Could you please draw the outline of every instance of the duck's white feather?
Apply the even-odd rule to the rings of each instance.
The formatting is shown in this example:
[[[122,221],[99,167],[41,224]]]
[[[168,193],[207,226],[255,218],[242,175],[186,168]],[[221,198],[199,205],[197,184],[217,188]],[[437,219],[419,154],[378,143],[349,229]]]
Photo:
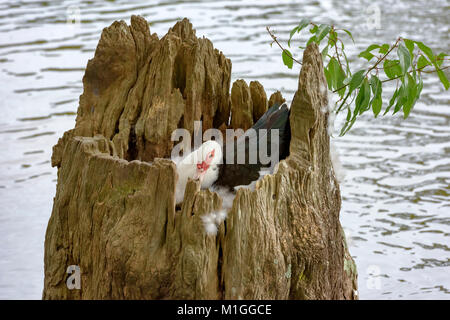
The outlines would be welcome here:
[[[186,185],[189,178],[193,179],[197,179],[197,164],[205,160],[209,152],[215,150],[214,157],[202,180],[201,185],[202,188],[208,188],[217,180],[219,172],[218,166],[221,162],[223,157],[221,145],[215,141],[209,140],[201,145],[200,147],[182,159],[173,159],[177,167],[178,179],[176,187],[176,203],[178,204],[183,201]]]

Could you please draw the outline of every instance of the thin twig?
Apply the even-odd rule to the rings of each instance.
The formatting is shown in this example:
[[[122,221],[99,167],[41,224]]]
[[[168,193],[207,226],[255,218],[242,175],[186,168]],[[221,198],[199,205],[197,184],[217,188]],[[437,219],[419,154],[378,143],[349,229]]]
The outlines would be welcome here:
[[[396,80],[404,76],[409,73],[416,71],[426,73],[433,73],[437,71],[446,70],[444,69],[450,68],[450,66],[448,66],[432,71],[423,71],[422,68],[423,70],[426,66],[423,67],[418,69],[411,70],[403,74],[390,79],[388,79],[381,81],[383,83],[391,81]],[[340,112],[346,101],[350,95],[350,92],[349,91],[342,102],[338,108],[336,112],[336,114]],[[337,89],[336,91],[332,91],[334,92],[338,91]],[[342,99],[343,98],[341,98],[338,102]],[[345,86],[341,88],[341,89],[345,87]]]
[[[273,40],[273,42],[275,42],[285,54],[289,56],[292,60],[301,65],[302,65],[302,63],[294,58],[290,53],[290,52],[283,48],[283,47],[278,41],[276,37],[270,30],[268,26],[267,25],[266,29],[269,34]]]
[[[341,63],[338,51],[337,42],[338,38],[337,36],[337,32],[336,34],[336,39],[334,40],[334,44],[337,60],[341,68],[343,69],[342,63]],[[334,31],[334,26],[332,26],[332,31]]]
[[[380,58],[378,60],[371,68],[369,68],[365,75],[366,76],[374,69],[378,66],[378,64],[382,61],[391,53],[393,49],[397,47],[399,42],[401,39],[401,37],[399,37],[393,46]]]
[[[423,69],[428,66],[424,66],[418,69],[414,69],[409,71],[404,74],[400,75],[390,79],[386,79],[380,82],[383,82],[381,83],[387,82],[398,79],[404,76],[409,73],[416,71],[418,71],[424,73],[433,73],[435,72],[444,70],[450,67],[450,66],[448,66],[441,68],[428,71],[424,71]]]
[[[378,65],[391,53],[393,49],[397,47],[399,43],[403,38],[399,37],[394,44],[383,56],[379,57],[376,63],[371,67],[367,71],[363,77],[367,77],[371,71],[376,69],[377,71],[385,68],[378,68]],[[386,79],[381,81],[382,83],[395,80],[400,78],[404,76],[409,73],[416,71],[426,73],[435,73],[433,72],[444,70],[450,67],[448,66],[438,69],[431,71],[426,71],[422,70],[427,66],[423,66],[422,68],[417,69],[413,69],[403,74],[390,79]],[[289,56],[292,60],[301,65],[302,63],[294,58],[278,41],[275,35],[271,32],[269,27],[267,25],[266,29],[269,34],[273,40],[280,48],[285,54]],[[339,101],[343,100],[338,108],[336,113],[338,113],[342,108],[350,95],[350,91],[344,98],[339,99]],[[334,41],[334,44],[336,51],[337,58],[339,59],[339,55],[337,49],[337,40],[343,41],[338,38]],[[347,84],[331,92],[335,93],[348,86],[350,84]],[[438,58],[436,60],[446,60],[449,58]],[[339,64],[342,66],[339,60]],[[313,23],[310,24],[314,25]]]
[[[365,77],[373,70],[376,68],[377,68],[378,64],[386,58],[398,44],[401,39],[400,36],[395,43],[382,57],[378,58],[378,60],[373,66],[369,68],[364,76]],[[335,93],[348,86],[350,84],[347,84],[343,86],[331,92]]]

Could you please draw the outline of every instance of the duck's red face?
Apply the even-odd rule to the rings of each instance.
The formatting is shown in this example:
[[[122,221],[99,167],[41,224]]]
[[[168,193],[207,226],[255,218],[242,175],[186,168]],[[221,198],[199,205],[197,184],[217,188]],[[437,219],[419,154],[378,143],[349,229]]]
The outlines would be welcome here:
[[[214,148],[213,150],[207,153],[206,158],[202,162],[197,164],[197,176],[200,180],[203,178],[207,171],[210,166],[211,163],[214,158],[215,152]]]

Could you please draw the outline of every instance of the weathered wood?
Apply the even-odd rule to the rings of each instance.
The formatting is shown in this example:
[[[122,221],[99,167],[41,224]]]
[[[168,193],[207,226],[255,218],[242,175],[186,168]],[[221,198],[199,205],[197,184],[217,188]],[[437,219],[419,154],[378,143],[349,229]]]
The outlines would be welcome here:
[[[175,187],[177,176],[174,163],[165,158],[171,149],[170,134],[174,128],[183,127],[193,130],[193,121],[202,119],[204,128],[217,127],[226,128],[233,94],[229,95],[231,62],[213,48],[210,40],[197,38],[191,25],[186,19],[178,23],[160,40],[148,30],[148,25],[143,18],[133,17],[130,26],[118,21],[104,30],[94,57],[88,64],[75,128],[67,132],[54,149],[52,164],[58,167],[58,183],[45,240],[45,270],[43,299],[355,299],[356,269],[345,243],[345,237],[339,221],[341,202],[339,188],[331,163],[327,127],[327,114],[320,111],[327,101],[322,61],[317,46],[313,44],[305,50],[298,88],[292,103],[290,120],[292,133],[290,156],[279,164],[276,172],[257,181],[254,191],[244,188],[238,190],[227,219],[220,226],[217,236],[206,236],[201,216],[222,207],[222,200],[217,193],[200,189],[199,182],[189,181],[181,208],[175,208]],[[68,265],[78,265],[81,270],[81,290],[69,290],[66,286]],[[249,120],[253,123],[254,102],[250,102],[252,109]],[[262,86],[253,85],[262,98]],[[250,84],[248,100],[254,100]]]
[[[268,105],[267,96],[263,86],[257,81],[251,81],[249,86],[251,94],[252,101],[253,107],[253,122],[256,123],[263,115],[268,109]]]
[[[81,94],[75,128],[67,133],[54,148],[52,164],[58,166],[65,143],[70,137],[100,134],[113,142],[120,157],[130,160],[136,159],[150,161],[157,157],[168,157],[173,146],[170,136],[173,130],[179,127],[188,129],[193,134],[194,120],[202,120],[204,130],[227,123],[230,115],[230,92],[231,62],[205,38],[197,38],[190,22],[186,19],[175,24],[163,38],[159,39],[156,34],[151,35],[147,22],[142,17],[132,16],[130,27],[123,21],[115,22],[103,31],[93,59],[89,60],[83,80],[84,92]]]
[[[269,103],[268,101],[269,106],[272,106],[276,104],[281,105],[286,101],[283,97],[280,91],[273,92],[269,99]]]

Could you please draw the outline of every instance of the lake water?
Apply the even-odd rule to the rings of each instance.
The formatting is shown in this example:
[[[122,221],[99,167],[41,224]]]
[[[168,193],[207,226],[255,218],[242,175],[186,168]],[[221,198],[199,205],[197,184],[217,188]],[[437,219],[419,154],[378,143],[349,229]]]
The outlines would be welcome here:
[[[233,63],[233,79],[259,80],[269,94],[278,89],[290,101],[297,86],[299,66],[289,71],[282,63],[279,49],[271,45],[265,26],[271,26],[281,40],[287,40],[290,29],[305,17],[317,22],[330,23],[353,30],[357,46],[347,43],[352,62],[359,63],[355,53],[373,42],[394,42],[398,35],[422,40],[437,52],[449,52],[449,27],[450,7],[447,1],[428,0],[408,1],[278,1],[167,1],[1,1],[0,6],[0,186],[0,299],[41,299],[43,284],[43,248],[46,226],[51,212],[56,183],[56,169],[50,166],[52,147],[63,133],[74,126],[79,96],[82,92],[82,77],[88,59],[92,58],[102,29],[116,20],[123,19],[128,23],[132,14],[143,15],[151,24],[150,29],[161,37],[179,18],[188,17],[197,30],[197,36],[207,36]],[[360,299],[450,299],[450,93],[445,91],[432,74],[426,79],[422,96],[409,119],[403,122],[400,116],[375,119],[365,116],[346,137],[333,139],[346,171],[346,179],[341,185],[342,200],[341,221],[347,233],[351,253],[357,261]],[[380,13],[379,25],[373,26],[371,18],[378,9]],[[81,22],[68,25],[67,19]]]

